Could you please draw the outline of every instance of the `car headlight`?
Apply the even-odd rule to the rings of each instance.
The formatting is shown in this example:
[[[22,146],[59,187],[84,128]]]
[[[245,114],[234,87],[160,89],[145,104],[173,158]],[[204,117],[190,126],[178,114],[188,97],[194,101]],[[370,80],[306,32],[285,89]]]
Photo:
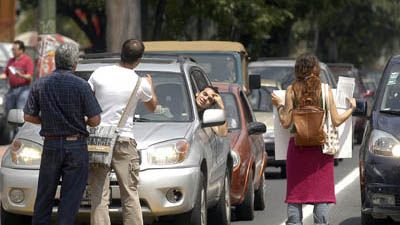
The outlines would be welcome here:
[[[3,105],[4,103],[4,96],[0,96],[0,105]]]
[[[41,159],[42,150],[42,146],[34,142],[26,140],[20,139],[15,139],[5,154],[2,161],[2,167],[15,168],[39,168]]]
[[[189,151],[189,143],[185,140],[176,140],[174,141],[170,141],[161,143],[151,146],[147,149],[147,159],[149,164],[152,165],[163,165],[176,164],[182,162],[186,157]]]
[[[373,130],[371,134],[370,140],[369,143],[369,151],[377,155],[395,157],[400,157],[400,142],[392,135],[386,132],[378,130]]]

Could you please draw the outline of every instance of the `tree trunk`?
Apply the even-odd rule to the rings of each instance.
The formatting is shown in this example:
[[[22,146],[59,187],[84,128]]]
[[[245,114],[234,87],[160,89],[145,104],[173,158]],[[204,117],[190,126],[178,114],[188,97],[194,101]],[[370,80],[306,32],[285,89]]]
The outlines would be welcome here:
[[[152,40],[160,40],[161,38],[162,22],[163,24],[164,19],[164,15],[166,4],[166,0],[158,0],[156,12],[155,17],[155,23],[152,38]]]
[[[140,0],[106,0],[107,29],[106,37],[107,49],[110,52],[119,52],[121,48],[122,43],[126,40],[132,38],[141,39],[141,29]]]

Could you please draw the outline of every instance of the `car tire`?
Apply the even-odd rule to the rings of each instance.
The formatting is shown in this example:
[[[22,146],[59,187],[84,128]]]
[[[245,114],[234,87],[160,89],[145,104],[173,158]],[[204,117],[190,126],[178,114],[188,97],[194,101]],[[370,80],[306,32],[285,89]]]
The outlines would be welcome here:
[[[29,225],[31,224],[32,216],[20,215],[8,212],[1,206],[1,225]]]
[[[286,165],[284,165],[280,167],[281,171],[280,173],[280,177],[284,179],[287,177],[286,170]]]
[[[255,191],[254,204],[254,210],[261,211],[265,209],[265,188],[264,184],[265,180],[264,176],[261,176],[260,178],[260,182],[258,190]]]
[[[386,219],[374,219],[371,214],[369,214],[361,212],[361,225],[385,225],[387,221]]]
[[[221,195],[217,204],[213,209],[209,210],[208,219],[208,224],[213,225],[230,225],[231,223],[231,213],[230,192],[230,175],[228,169],[226,169],[226,173],[225,174],[223,190],[222,189]]]
[[[176,219],[174,224],[179,225],[207,225],[207,187],[206,182],[204,178],[204,175],[202,173],[200,174],[199,189],[196,197],[196,201],[193,209],[190,211],[186,213],[179,215],[176,216]]]
[[[246,191],[245,197],[243,203],[237,206],[235,210],[236,217],[240,220],[250,221],[254,219],[254,195],[253,176],[252,171],[250,171],[249,174]]]

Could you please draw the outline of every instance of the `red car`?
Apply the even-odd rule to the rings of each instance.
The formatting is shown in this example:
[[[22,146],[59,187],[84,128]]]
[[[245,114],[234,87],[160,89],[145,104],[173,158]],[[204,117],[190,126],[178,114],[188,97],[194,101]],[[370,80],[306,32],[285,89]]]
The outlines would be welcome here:
[[[231,180],[231,186],[230,195],[231,205],[235,207],[234,213],[237,219],[244,220],[253,220],[254,216],[254,210],[264,210],[265,206],[264,191],[265,187],[264,182],[264,172],[267,162],[267,155],[264,149],[264,143],[262,135],[266,130],[265,124],[256,121],[253,111],[245,94],[237,84],[226,84],[218,83],[214,85],[218,87],[224,102],[227,121],[228,123],[231,152],[233,160],[233,168]]]

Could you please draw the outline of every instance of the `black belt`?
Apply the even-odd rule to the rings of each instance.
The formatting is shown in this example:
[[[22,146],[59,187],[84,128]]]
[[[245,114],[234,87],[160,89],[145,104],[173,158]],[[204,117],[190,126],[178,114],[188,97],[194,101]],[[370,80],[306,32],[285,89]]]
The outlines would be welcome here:
[[[59,140],[74,141],[84,139],[86,138],[86,136],[80,135],[72,135],[68,136],[43,136],[43,139],[46,140]]]

